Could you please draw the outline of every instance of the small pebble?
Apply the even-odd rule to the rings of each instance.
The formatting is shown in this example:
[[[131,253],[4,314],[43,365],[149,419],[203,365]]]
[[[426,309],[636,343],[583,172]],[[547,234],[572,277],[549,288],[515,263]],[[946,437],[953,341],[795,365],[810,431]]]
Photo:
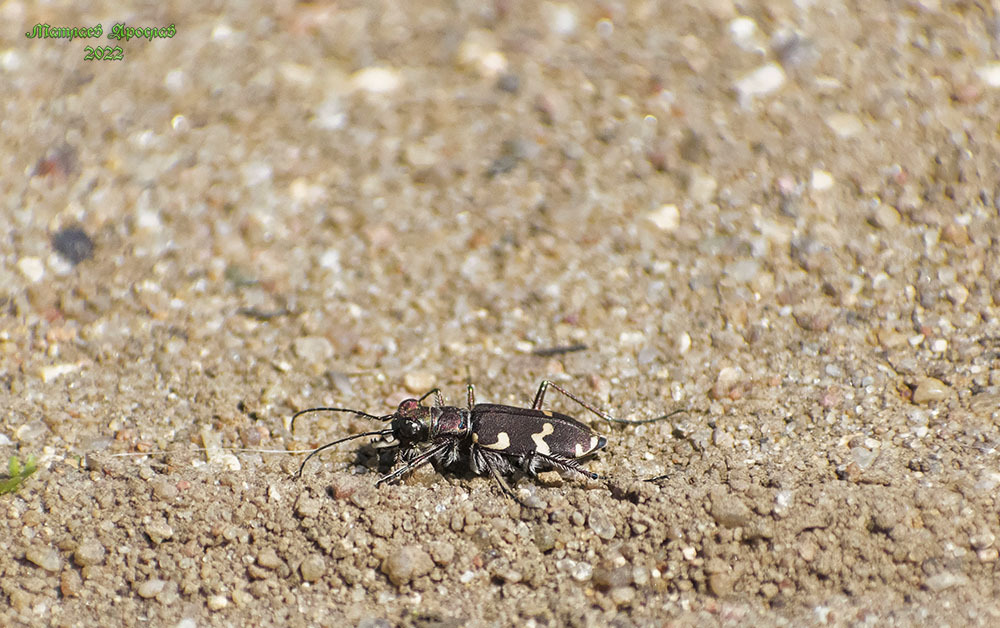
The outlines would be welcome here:
[[[495,78],[506,72],[509,64],[505,56],[500,50],[500,46],[494,33],[485,29],[472,29],[466,35],[459,47],[457,53],[458,60],[461,65],[475,69],[483,78]]]
[[[174,532],[170,525],[161,520],[162,521],[154,521],[147,525],[145,531],[152,541],[157,544],[161,543],[172,538]]]
[[[745,50],[751,50],[760,44],[754,39],[758,31],[756,22],[752,19],[744,16],[740,16],[731,20],[728,25],[728,30],[733,42]]]
[[[843,395],[840,389],[834,385],[826,388],[820,398],[820,405],[825,408],[829,408],[837,406],[843,399]]]
[[[826,118],[826,122],[829,128],[840,138],[844,139],[855,136],[864,130],[864,126],[861,120],[852,114],[839,112],[830,115]]]
[[[416,394],[423,394],[434,388],[435,380],[434,374],[429,371],[423,370],[407,372],[404,376],[404,386],[409,393]]]
[[[728,264],[723,271],[727,276],[735,281],[745,283],[754,279],[760,271],[760,264],[757,260],[751,259],[744,259]]]
[[[254,600],[253,594],[244,589],[235,589],[231,595],[232,599],[235,604],[240,607],[245,607],[251,604]]]
[[[430,547],[430,553],[433,560],[436,564],[444,566],[450,564],[454,558],[455,554],[455,547],[450,543],[441,541],[432,543]]]
[[[684,332],[678,336],[676,340],[676,344],[677,352],[681,355],[685,355],[690,349],[692,345],[692,339],[689,333]]]
[[[731,575],[727,573],[713,573],[708,578],[708,586],[713,595],[717,597],[725,597],[731,594],[733,590],[733,580]]]
[[[629,606],[634,600],[637,592],[631,587],[618,587],[611,590],[611,597],[613,602],[618,606]]]
[[[394,530],[393,517],[387,512],[373,514],[370,529],[373,535],[385,538],[391,538]]]
[[[81,364],[67,363],[49,365],[41,367],[38,372],[41,379],[45,383],[51,382],[60,377],[75,372],[81,368]]]
[[[318,554],[312,554],[304,559],[300,567],[300,572],[304,581],[310,582],[314,582],[323,577],[326,569],[326,565],[323,557]]]
[[[17,267],[26,278],[33,283],[40,281],[44,276],[45,272],[45,268],[41,259],[29,256],[21,258],[17,263]]]
[[[150,481],[154,496],[161,501],[170,501],[177,497],[179,492],[175,484],[164,478],[158,478]]]
[[[51,572],[56,572],[62,567],[62,560],[58,551],[54,548],[42,547],[31,547],[25,552],[25,557],[28,561],[45,570]]]
[[[890,205],[880,203],[871,216],[871,221],[878,227],[882,229],[889,230],[897,228],[901,223],[901,217],[897,209]]]
[[[359,70],[351,76],[350,83],[354,89],[376,94],[385,94],[394,91],[400,87],[403,81],[401,73],[394,68],[373,66]]]
[[[969,582],[969,578],[961,573],[955,573],[946,571],[934,575],[926,579],[925,583],[925,587],[931,591],[938,592],[957,586],[964,586]]]
[[[540,526],[535,528],[534,541],[539,551],[544,553],[553,549],[556,543],[556,539],[550,527],[546,526]]]
[[[988,531],[971,535],[969,540],[971,547],[977,550],[992,547],[996,539],[995,535]]]
[[[510,93],[516,93],[520,87],[520,79],[518,75],[510,72],[506,72],[500,76],[497,81],[497,87],[501,90]]]
[[[825,191],[831,189],[835,183],[833,176],[829,172],[818,169],[814,169],[811,176],[810,187],[815,191]]]
[[[81,542],[77,547],[74,553],[74,561],[79,566],[87,566],[100,564],[105,560],[106,551],[103,545],[95,539],[88,539]]]
[[[734,528],[744,526],[750,521],[750,510],[743,502],[727,493],[715,493],[711,498],[711,509],[710,513],[714,520],[720,525],[726,528]]]
[[[832,308],[824,308],[812,305],[808,305],[800,308],[796,308],[793,315],[796,322],[803,330],[820,332],[825,331],[831,326],[836,315],[836,310]]]
[[[989,87],[1000,87],[1000,62],[991,62],[978,67],[975,71],[981,80]]]
[[[273,548],[265,548],[258,553],[257,558],[257,564],[268,569],[276,569],[283,564],[281,560]]]
[[[319,515],[321,504],[320,500],[306,497],[303,496],[298,499],[296,506],[296,514],[301,518],[307,518],[316,517]]]
[[[697,204],[704,205],[711,202],[715,196],[716,191],[718,187],[718,183],[715,178],[703,172],[696,167],[691,173],[688,188],[688,197]]]
[[[856,447],[851,450],[852,461],[856,464],[859,469],[864,470],[870,467],[877,457],[878,453],[863,447]]]
[[[647,214],[646,217],[656,227],[662,231],[675,231],[679,225],[680,213],[678,207],[673,204],[664,204],[658,209]]]
[[[716,428],[713,432],[712,438],[714,446],[726,449],[733,447],[735,443],[735,438],[730,434],[722,429]]]
[[[519,582],[523,579],[523,574],[517,570],[508,568],[496,573],[495,576],[505,582],[515,584]]]
[[[578,9],[573,4],[565,3],[546,3],[544,6],[547,25],[549,29],[553,34],[564,37],[572,34],[577,30],[579,19],[577,12]]]
[[[588,524],[591,530],[601,538],[605,540],[610,540],[615,537],[616,531],[614,524],[605,512],[599,508],[591,511],[588,517]]]
[[[593,566],[589,563],[582,561],[580,561],[573,566],[570,570],[570,574],[573,579],[579,582],[584,582],[591,579],[593,572]]]
[[[23,612],[31,606],[33,597],[29,593],[20,588],[12,587],[8,594],[11,608],[18,612]]]
[[[752,99],[770,94],[781,87],[785,81],[785,74],[781,66],[776,63],[769,63],[754,70],[736,82],[735,89],[739,96],[741,103],[746,107]]]
[[[78,264],[92,257],[94,250],[94,243],[84,230],[78,227],[69,227],[61,230],[52,235],[51,242],[54,249],[67,260],[74,265]]]
[[[334,349],[330,341],[323,337],[315,336],[304,337],[296,338],[293,343],[293,351],[296,356],[310,363],[316,364],[326,362],[333,358],[335,354]]]
[[[650,580],[650,570],[644,566],[640,565],[633,566],[632,575],[635,585],[641,587],[646,586]]]
[[[742,382],[744,378],[744,372],[742,368],[738,367],[725,367],[720,370],[711,392],[712,398],[719,399],[730,396]]]
[[[152,598],[159,594],[164,588],[166,584],[166,581],[159,579],[151,579],[140,584],[137,589],[137,592],[139,596],[147,599]]]
[[[607,590],[623,587],[627,587],[631,582],[631,569],[627,566],[616,567],[612,564],[604,563],[595,568],[593,572],[593,581],[596,586],[602,589]]]
[[[65,597],[79,597],[83,591],[83,583],[79,570],[69,569],[62,572],[60,579],[60,592]]]
[[[432,559],[421,547],[414,545],[407,545],[399,548],[389,554],[382,565],[382,571],[389,577],[390,581],[398,586],[431,572],[434,566]]]
[[[216,595],[208,596],[207,602],[207,606],[210,610],[215,611],[221,610],[225,608],[229,605],[229,600],[225,595]]]
[[[780,517],[788,513],[789,510],[793,504],[794,498],[794,493],[788,489],[778,491],[775,495],[772,510],[773,514]]]
[[[920,380],[914,390],[912,399],[914,403],[923,404],[944,400],[949,396],[950,388],[938,379],[926,377]]]
[[[966,246],[970,243],[970,239],[967,228],[961,225],[953,223],[949,223],[942,228],[941,236],[942,240],[957,246]]]
[[[963,306],[969,297],[969,290],[962,285],[957,284],[949,287],[946,291],[946,296],[952,304],[959,307]],[[948,343],[942,339],[939,340],[945,343],[945,349]]]

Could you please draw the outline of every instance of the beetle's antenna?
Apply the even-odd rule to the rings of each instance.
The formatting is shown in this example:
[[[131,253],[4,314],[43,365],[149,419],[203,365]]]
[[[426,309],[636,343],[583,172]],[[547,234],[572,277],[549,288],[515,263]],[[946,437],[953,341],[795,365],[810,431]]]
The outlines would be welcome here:
[[[301,478],[304,467],[310,458],[323,451],[341,443],[352,440],[369,436],[384,436],[393,434],[391,429],[384,430],[372,431],[353,435],[339,439],[321,446],[311,451],[307,457],[303,461],[294,477],[297,479]]]
[[[366,418],[379,421],[386,421],[391,419],[393,415],[377,416],[361,411],[350,409],[327,407],[313,407],[296,412],[291,419],[290,431],[294,431],[294,427],[295,419],[301,415],[308,413],[322,411],[351,413]]]
[[[647,424],[661,421],[683,412],[688,412],[687,409],[682,408],[670,412],[664,415],[658,417],[647,419],[633,419],[635,420],[618,419],[602,413],[601,418],[609,422],[614,423],[629,425]]]
[[[537,410],[541,410],[545,393],[550,386],[556,390],[602,419],[611,423],[630,425],[635,425],[651,423],[661,421],[682,412],[688,412],[688,409],[678,409],[664,415],[658,417],[647,419],[638,419],[632,420],[620,419],[613,417],[591,405],[549,380],[543,380],[540,385],[535,397],[532,409]]]

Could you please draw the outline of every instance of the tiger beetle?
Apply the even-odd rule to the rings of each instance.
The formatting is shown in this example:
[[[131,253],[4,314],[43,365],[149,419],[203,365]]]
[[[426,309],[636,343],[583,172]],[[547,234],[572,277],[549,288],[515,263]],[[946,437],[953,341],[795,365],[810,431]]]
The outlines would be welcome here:
[[[361,417],[389,423],[387,428],[348,436],[323,445],[312,451],[303,461],[295,476],[299,479],[308,460],[325,450],[347,441],[372,436],[380,437],[377,447],[396,448],[396,460],[404,462],[403,466],[380,478],[375,485],[395,483],[404,475],[428,463],[434,463],[436,467],[468,470],[477,475],[490,475],[506,495],[521,503],[503,477],[519,473],[535,478],[540,471],[557,470],[578,473],[593,480],[601,479],[599,475],[581,468],[581,463],[607,445],[607,439],[572,417],[541,408],[545,394],[550,386],[607,422],[634,425],[659,422],[683,410],[678,410],[653,419],[623,420],[609,416],[550,381],[542,380],[531,408],[475,402],[474,386],[467,385],[467,408],[446,405],[439,388],[435,388],[417,399],[409,398],[402,401],[394,413],[381,416],[347,408],[317,407],[301,410],[293,415],[291,425],[293,432],[295,419],[303,414],[322,411],[351,413]],[[435,405],[427,406],[422,403],[433,395]]]

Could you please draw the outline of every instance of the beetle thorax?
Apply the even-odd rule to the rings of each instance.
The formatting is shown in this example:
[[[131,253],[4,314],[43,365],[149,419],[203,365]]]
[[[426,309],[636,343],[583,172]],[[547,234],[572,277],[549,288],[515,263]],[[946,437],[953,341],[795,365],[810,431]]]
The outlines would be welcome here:
[[[470,411],[463,408],[449,406],[431,408],[432,424],[432,437],[453,437],[457,438],[464,437],[469,433],[471,428]]]

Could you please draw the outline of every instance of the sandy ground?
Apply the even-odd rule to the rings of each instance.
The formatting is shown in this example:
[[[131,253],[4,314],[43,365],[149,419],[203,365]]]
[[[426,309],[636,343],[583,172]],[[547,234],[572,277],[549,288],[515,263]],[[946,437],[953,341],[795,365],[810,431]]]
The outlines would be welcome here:
[[[614,2],[599,4],[276,2],[224,11],[215,3],[3,3],[0,25],[0,219],[0,455],[38,456],[41,468],[17,492],[0,497],[0,625],[324,626],[983,625],[1000,623],[998,488],[1000,484],[1000,218],[1000,25],[995,4],[954,2]],[[292,478],[304,450],[374,425],[352,415],[309,415],[290,433],[288,419],[296,409],[328,404],[388,414],[401,399],[438,384],[452,403],[463,404],[466,377],[476,382],[479,400],[528,406],[540,379],[549,378],[621,418],[651,418],[682,407],[689,411],[646,426],[608,426],[554,394],[550,407],[590,422],[610,443],[588,466],[610,482],[549,474],[517,484],[530,509],[504,498],[490,479],[423,468],[399,485],[374,487],[380,463],[365,440],[344,444],[311,461],[302,480]],[[34,25],[102,27],[102,39],[29,39]],[[109,40],[113,24],[176,29],[173,38]],[[121,46],[122,60],[85,61],[86,46]]]

